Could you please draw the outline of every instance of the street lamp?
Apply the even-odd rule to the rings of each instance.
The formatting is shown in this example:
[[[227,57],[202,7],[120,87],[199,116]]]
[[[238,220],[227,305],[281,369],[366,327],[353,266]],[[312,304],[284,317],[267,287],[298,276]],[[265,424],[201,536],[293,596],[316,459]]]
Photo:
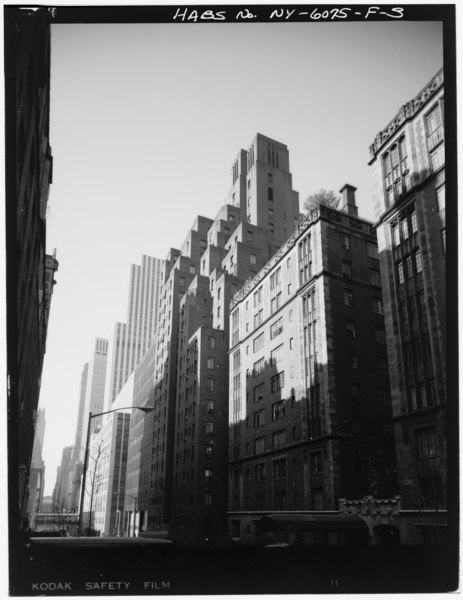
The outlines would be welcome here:
[[[82,484],[79,515],[78,528],[78,535],[82,537],[82,531],[83,509],[85,495],[86,473],[88,464],[89,444],[91,425],[91,420],[94,418],[123,410],[132,409],[136,409],[146,413],[152,412],[155,408],[151,407],[132,406],[130,407],[121,407],[107,411],[95,414],[89,413],[87,433],[85,449],[85,453],[82,478]]]

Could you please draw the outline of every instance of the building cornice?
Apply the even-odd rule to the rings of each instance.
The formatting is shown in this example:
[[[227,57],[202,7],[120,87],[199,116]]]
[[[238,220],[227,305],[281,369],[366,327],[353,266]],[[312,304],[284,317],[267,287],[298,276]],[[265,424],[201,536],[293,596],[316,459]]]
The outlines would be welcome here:
[[[231,299],[229,308],[231,312],[264,278],[280,261],[289,250],[294,247],[298,239],[316,222],[320,219],[335,222],[344,226],[363,231],[373,236],[376,236],[375,226],[367,220],[352,216],[339,210],[330,208],[320,203],[319,206],[311,211],[303,217],[295,231],[287,241],[255,276],[248,278],[241,289]]]
[[[370,155],[370,164],[375,160],[378,153],[383,146],[397,131],[405,122],[412,120],[421,109],[437,92],[443,86],[444,80],[444,74],[442,68],[434,77],[420,92],[415,98],[403,105],[395,116],[388,124],[385,128],[378,133],[369,149]]]

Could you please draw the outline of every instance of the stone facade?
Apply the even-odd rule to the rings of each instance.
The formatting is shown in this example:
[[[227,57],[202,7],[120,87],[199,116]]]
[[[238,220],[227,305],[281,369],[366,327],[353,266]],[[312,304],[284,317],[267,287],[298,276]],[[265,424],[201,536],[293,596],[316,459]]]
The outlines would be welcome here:
[[[406,509],[438,509],[446,506],[446,374],[445,189],[444,100],[443,71],[436,75],[416,98],[412,100],[387,129],[387,134],[378,136],[372,148],[371,169],[374,183],[379,251],[382,277],[394,423],[402,506]]]
[[[226,535],[227,481],[229,304],[232,298],[281,246],[293,229],[298,216],[298,195],[292,188],[288,150],[283,144],[257,134],[247,151],[241,150],[232,168],[232,184],[227,203],[220,208],[215,219],[197,216],[180,249],[171,249],[166,259],[161,290],[155,356],[153,362],[155,366],[153,398],[155,408],[152,429],[146,431],[139,450],[140,456],[151,457],[151,480],[140,477],[139,496],[144,498],[139,510],[147,512],[144,522],[148,530],[168,530],[175,542],[182,544],[213,544]]]
[[[230,320],[231,334],[230,364],[229,533],[234,537],[259,536],[258,520],[250,518],[268,512],[336,510],[339,496],[362,497],[373,488],[376,493],[381,488],[394,489],[394,481],[385,478],[386,467],[394,468],[390,399],[378,256],[375,231],[371,223],[358,218],[355,203],[355,187],[343,187],[343,212],[320,205],[301,222],[297,231],[257,275],[232,299]]]

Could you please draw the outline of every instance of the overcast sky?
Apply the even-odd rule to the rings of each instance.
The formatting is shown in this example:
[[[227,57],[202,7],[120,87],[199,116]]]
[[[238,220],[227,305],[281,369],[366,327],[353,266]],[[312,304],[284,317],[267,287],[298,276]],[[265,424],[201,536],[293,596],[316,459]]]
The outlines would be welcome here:
[[[139,263],[143,253],[164,259],[170,247],[179,247],[197,214],[214,218],[231,185],[231,166],[240,148],[247,148],[257,131],[288,145],[294,186],[302,199],[321,188],[338,191],[346,182],[356,186],[360,216],[374,220],[368,149],[376,134],[392,119],[399,108],[422,89],[442,65],[442,32],[440,23],[422,22],[365,23],[179,24],[128,25],[52,25],[51,118],[50,139],[55,162],[47,222],[47,252],[56,248],[59,265],[52,301],[39,407],[46,408],[46,429],[43,455],[46,463],[46,495],[52,492],[63,447],[74,442],[82,367],[91,357],[96,337],[111,338],[115,321],[125,321],[130,263]]]

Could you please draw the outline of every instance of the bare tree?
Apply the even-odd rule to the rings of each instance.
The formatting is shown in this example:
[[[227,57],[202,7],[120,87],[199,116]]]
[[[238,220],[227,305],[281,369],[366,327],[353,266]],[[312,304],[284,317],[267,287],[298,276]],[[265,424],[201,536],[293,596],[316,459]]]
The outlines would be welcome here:
[[[65,499],[61,499],[59,503],[53,505],[54,521],[54,527],[58,529],[61,532],[66,530],[67,520],[67,504]]]
[[[332,190],[328,191],[324,189],[320,189],[319,191],[307,197],[304,201],[303,207],[306,212],[310,211],[317,208],[321,204],[322,204],[330,208],[336,209],[338,206],[340,201],[340,197],[335,194]]]
[[[89,536],[91,535],[92,515],[94,500],[104,480],[105,476],[98,467],[101,459],[104,458],[105,454],[102,440],[100,440],[98,444],[94,447],[93,452],[89,453],[89,457],[92,462],[89,468],[89,475],[87,478],[88,483],[85,490],[89,498],[89,518],[87,531]]]

